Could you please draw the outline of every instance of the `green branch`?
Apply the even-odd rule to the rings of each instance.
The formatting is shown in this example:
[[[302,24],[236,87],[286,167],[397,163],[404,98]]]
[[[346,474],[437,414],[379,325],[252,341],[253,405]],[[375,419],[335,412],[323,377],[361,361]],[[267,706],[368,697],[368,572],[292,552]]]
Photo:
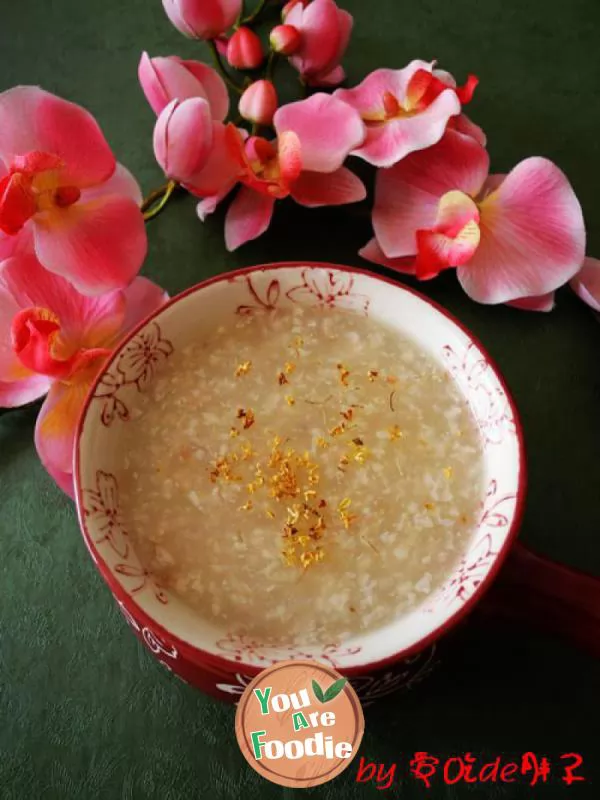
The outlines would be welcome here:
[[[141,207],[145,221],[149,221],[160,214],[173,194],[178,185],[176,181],[171,180],[160,188],[150,193],[144,200]]]
[[[247,25],[251,24],[256,21],[264,9],[267,3],[267,0],[260,0],[254,11],[247,17],[242,19],[240,23],[242,25]]]
[[[219,72],[226,84],[231,90],[241,95],[245,89],[234,82],[227,71],[223,63],[216,44],[214,40],[210,40],[208,43],[211,50],[217,71]]]

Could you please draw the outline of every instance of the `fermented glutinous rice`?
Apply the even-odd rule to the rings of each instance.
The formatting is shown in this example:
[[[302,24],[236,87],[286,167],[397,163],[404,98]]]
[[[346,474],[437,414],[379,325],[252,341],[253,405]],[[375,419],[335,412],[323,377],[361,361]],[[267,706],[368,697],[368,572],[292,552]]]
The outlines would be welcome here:
[[[123,427],[124,508],[130,533],[143,564],[165,587],[202,615],[231,631],[274,643],[338,641],[389,622],[420,604],[450,575],[474,529],[482,498],[482,448],[477,427],[457,386],[441,366],[408,338],[370,318],[342,311],[300,307],[236,319],[231,325],[175,353],[140,401],[136,420]]]

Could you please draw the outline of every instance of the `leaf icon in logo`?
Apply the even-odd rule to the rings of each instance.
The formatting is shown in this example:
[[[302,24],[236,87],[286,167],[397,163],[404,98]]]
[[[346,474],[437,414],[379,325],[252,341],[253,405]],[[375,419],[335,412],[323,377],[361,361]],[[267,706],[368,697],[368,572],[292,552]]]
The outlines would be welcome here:
[[[324,695],[323,691],[317,681],[313,679],[312,682],[312,686],[315,696],[321,703],[325,703]]]
[[[340,694],[344,687],[347,682],[347,678],[341,678],[336,681],[327,689],[325,693],[323,702],[326,703],[334,699]]]
[[[337,680],[324,692],[316,680],[313,679],[312,686],[315,696],[320,702],[324,704],[329,702],[336,698],[341,692],[347,682],[347,678],[341,678]]]

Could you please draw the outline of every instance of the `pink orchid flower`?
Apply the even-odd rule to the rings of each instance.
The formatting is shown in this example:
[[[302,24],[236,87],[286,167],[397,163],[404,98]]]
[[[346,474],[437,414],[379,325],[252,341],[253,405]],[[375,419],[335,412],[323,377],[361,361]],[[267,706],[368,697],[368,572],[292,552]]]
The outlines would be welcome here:
[[[575,275],[570,284],[572,288],[581,299],[595,311],[600,312],[600,260],[589,257],[584,259],[582,269]]]
[[[262,234],[268,228],[276,200],[291,196],[300,204],[311,207],[355,202],[365,198],[365,188],[361,181],[342,165],[349,152],[364,139],[365,129],[358,113],[340,100],[324,94],[315,94],[311,98],[284,106],[277,111],[273,120],[277,138],[272,141],[253,136],[245,142],[245,133],[233,127],[210,119],[206,100],[194,97],[181,102],[175,100],[161,112],[155,127],[154,144],[156,158],[168,177],[178,181],[201,200],[196,210],[203,221],[238,182],[244,184],[228,211],[226,219],[226,242],[230,251]]]
[[[519,164],[507,175],[489,175],[489,157],[485,149],[471,137],[449,129],[440,142],[428,150],[413,153],[391,168],[378,171],[373,219],[375,238],[361,253],[365,258],[413,273],[420,279],[432,278],[445,268],[456,267],[459,281],[469,296],[478,302],[492,304],[518,301],[520,307],[551,306],[552,298],[547,296],[574,276],[582,265],[585,245],[585,231],[581,207],[566,177],[552,162],[540,157],[529,158]]]
[[[216,71],[209,66],[197,61],[183,60],[175,56],[150,58],[145,51],[141,57],[138,69],[139,81],[150,106],[157,115],[174,99],[181,101],[191,98],[202,98],[209,104],[211,116],[214,120],[223,121],[227,115],[229,108],[229,97],[226,85]]]
[[[462,105],[470,101],[478,81],[473,75],[469,77],[464,87],[457,87],[453,77],[448,73],[434,69],[435,63],[415,60],[401,70],[381,69],[375,70],[353,89],[338,89],[334,94],[356,108],[367,126],[367,134],[364,144],[353,153],[377,167],[390,167],[412,152],[430,147],[441,139],[451,118],[460,114]],[[474,134],[480,139],[480,129],[473,125]]]
[[[333,0],[314,0],[308,5],[298,2],[285,11],[285,24],[296,29],[300,35],[300,45],[289,58],[290,62],[298,71],[305,82],[312,86],[336,86],[344,80],[345,72],[340,63],[348,46],[353,25],[353,18],[351,14],[339,8]]]
[[[181,33],[190,38],[205,40],[212,39],[223,33],[234,24],[242,9],[243,0],[163,0],[163,6],[167,15],[172,23]]]
[[[133,177],[117,163],[95,120],[82,108],[35,87],[18,87],[0,94],[0,259],[17,252],[34,251],[39,261],[50,271],[63,276],[82,292],[91,295],[126,286],[137,274],[146,255],[147,243],[144,221],[140,209],[141,193]]]
[[[297,203],[309,207],[346,204],[362,200],[367,195],[363,183],[349,170],[342,165],[348,154],[364,137],[364,127],[357,113],[343,102],[325,94],[316,94],[308,99],[281,107],[274,116],[274,127],[278,137],[272,141],[252,136],[240,150],[240,181],[244,184],[228,210],[225,225],[226,246],[230,251],[261,235],[269,227],[276,200],[291,196]]]
[[[66,280],[45,270],[33,255],[13,256],[0,264],[0,406],[17,406],[34,400],[48,393],[38,417],[35,434],[36,447],[44,466],[64,491],[72,496],[72,463],[73,441],[80,410],[93,379],[120,338],[130,329],[165,301],[166,296],[162,289],[143,277],[137,277],[129,287],[92,298],[80,295]]]

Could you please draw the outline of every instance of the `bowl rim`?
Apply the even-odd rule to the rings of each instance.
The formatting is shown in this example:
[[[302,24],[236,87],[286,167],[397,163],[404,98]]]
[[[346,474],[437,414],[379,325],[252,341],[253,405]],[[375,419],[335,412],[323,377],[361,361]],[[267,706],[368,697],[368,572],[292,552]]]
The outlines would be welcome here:
[[[123,349],[142,329],[166,310],[187,297],[215,283],[226,282],[254,273],[293,268],[326,269],[367,276],[412,295],[433,308],[465,334],[478,349],[493,372],[506,398],[513,416],[518,447],[518,468],[515,507],[510,527],[488,573],[470,597],[435,629],[409,646],[376,661],[368,661],[348,667],[336,666],[339,672],[348,678],[383,669],[420,653],[446,635],[468,616],[492,585],[513,546],[523,519],[527,485],[526,448],[522,424],[514,399],[505,379],[495,361],[481,342],[465,325],[443,306],[413,288],[372,270],[329,262],[302,260],[265,263],[224,272],[210,277],[178,293],[140,322],[117,343],[109,358],[91,384],[79,415],[75,433],[73,459],[74,497],[80,531],[97,569],[122,609],[130,613],[132,606],[136,621],[173,644],[199,668],[211,666],[220,673],[233,674],[247,672],[251,675],[259,674],[264,667],[230,659],[210,652],[179,638],[147,613],[117,580],[97,550],[86,529],[84,520],[83,493],[81,482],[81,439],[89,408],[98,385],[107,371]]]

